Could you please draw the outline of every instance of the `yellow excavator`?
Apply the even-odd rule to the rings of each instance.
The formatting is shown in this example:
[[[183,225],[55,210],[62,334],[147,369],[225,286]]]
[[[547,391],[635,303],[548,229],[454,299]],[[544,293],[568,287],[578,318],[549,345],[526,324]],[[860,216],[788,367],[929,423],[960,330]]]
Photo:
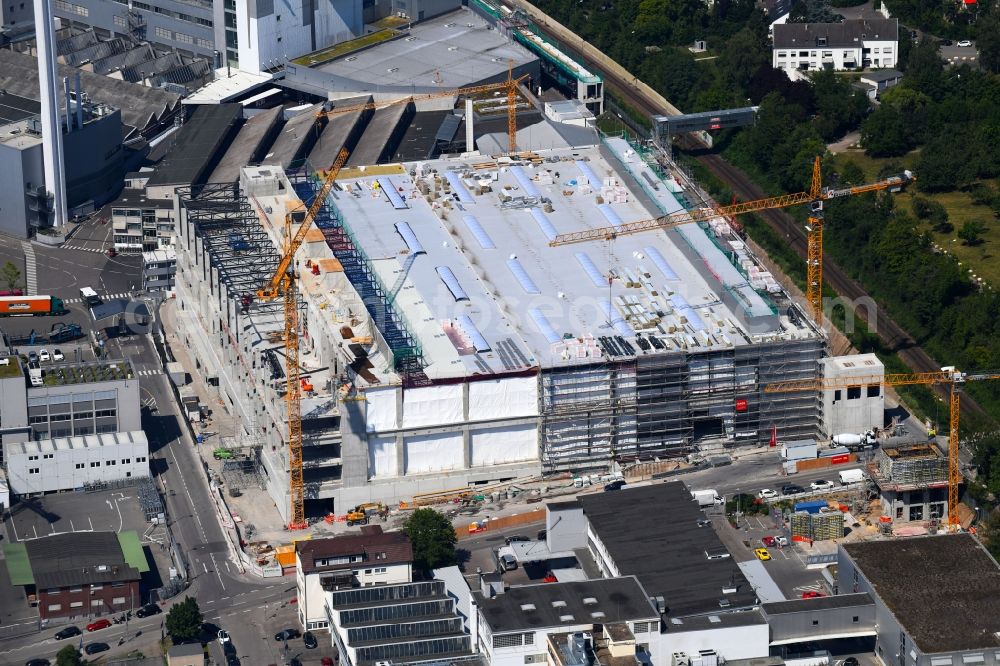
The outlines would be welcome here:
[[[366,525],[372,516],[385,517],[388,513],[388,508],[382,503],[379,502],[375,503],[364,503],[359,505],[347,512],[347,522],[348,526],[361,525]]]

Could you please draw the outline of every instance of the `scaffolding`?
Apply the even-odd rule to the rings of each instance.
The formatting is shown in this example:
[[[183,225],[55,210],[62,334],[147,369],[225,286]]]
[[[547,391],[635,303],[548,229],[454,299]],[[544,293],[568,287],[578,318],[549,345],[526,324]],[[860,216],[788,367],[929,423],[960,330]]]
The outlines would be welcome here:
[[[934,443],[914,443],[910,444],[882,448],[877,451],[874,462],[870,467],[874,479],[881,489],[899,491],[946,486],[948,482],[948,460],[946,454]]]
[[[542,374],[543,464],[547,472],[581,471],[606,467],[611,457],[621,460],[647,460],[664,456],[680,456],[701,448],[767,444],[773,426],[784,440],[818,437],[820,406],[816,394],[764,394],[763,387],[784,377],[816,377],[824,343],[816,338],[753,344],[711,352],[648,354],[617,362],[546,369]]]

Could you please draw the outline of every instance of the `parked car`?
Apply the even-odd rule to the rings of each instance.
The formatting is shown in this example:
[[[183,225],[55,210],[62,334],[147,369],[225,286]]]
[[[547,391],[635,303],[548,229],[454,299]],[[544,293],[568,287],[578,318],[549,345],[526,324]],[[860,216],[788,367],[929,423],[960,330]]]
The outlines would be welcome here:
[[[33,364],[31,363],[37,364],[39,361],[39,357],[37,353],[33,351],[29,352],[28,357],[29,364]]]
[[[526,536],[522,535],[512,535],[505,538],[506,545],[516,542],[529,542],[530,538]]]
[[[38,357],[39,355],[39,360],[43,362],[47,362],[51,361],[51,357],[50,353],[47,349],[43,349],[39,351]]]
[[[99,653],[110,650],[110,646],[106,643],[100,642],[88,643],[84,648],[84,652],[88,655],[98,654]]]
[[[787,484],[782,487],[781,492],[782,495],[785,496],[793,495],[805,492],[804,488],[798,485],[794,484]]]
[[[26,662],[26,666],[50,666],[50,661],[46,659],[42,658],[35,658],[37,659],[32,659]]]
[[[80,635],[82,632],[78,627],[70,625],[64,628],[57,632],[54,637],[57,640],[62,640],[76,636]]]
[[[782,535],[776,535],[774,538],[776,544],[780,547],[785,547],[789,545],[789,541],[788,538]]]
[[[65,356],[60,349],[54,349],[52,353],[52,360],[56,362],[60,362],[65,360]]]
[[[776,540],[774,536],[767,535],[769,536],[764,536],[761,540],[762,544],[766,547],[774,547],[776,544]]]
[[[93,632],[112,626],[112,622],[105,618],[103,618],[91,623],[86,626],[86,630],[89,632]]]
[[[773,499],[779,497],[779,493],[772,489],[763,489],[759,491],[758,496],[762,499]]]
[[[303,635],[303,640],[304,644],[307,649],[314,649],[319,645],[317,640],[311,631],[306,631]]]
[[[109,258],[113,258],[117,256],[117,251],[113,248],[109,248],[106,252],[106,253]]]
[[[139,618],[143,618],[158,614],[161,612],[161,608],[156,604],[148,604],[143,606],[136,611],[136,616]]]
[[[971,47],[973,43],[969,40],[962,40],[958,42],[957,41],[957,46],[960,47]]]
[[[753,551],[758,560],[763,561],[770,561],[771,557],[768,551],[764,548],[758,548]]]
[[[823,479],[819,479],[814,481],[810,485],[810,487],[813,491],[826,490],[833,488],[834,486],[833,482]]]
[[[300,634],[298,630],[289,628],[291,629],[285,629],[276,633],[275,636],[275,641],[280,642],[290,640],[297,638]]]
[[[853,657],[848,657],[843,661],[843,666],[859,666],[859,662],[857,658]]]
[[[333,658],[329,657],[323,657],[321,661],[321,666],[334,666],[334,662]]]
[[[231,641],[231,639],[227,631],[223,629],[219,629],[217,633],[217,638],[219,643],[224,646]]]
[[[806,591],[802,593],[801,598],[804,599],[810,599],[823,597],[827,596],[821,592],[809,590],[811,591]]]
[[[604,491],[614,491],[622,489],[627,483],[623,480],[616,480],[608,483],[604,486]]]

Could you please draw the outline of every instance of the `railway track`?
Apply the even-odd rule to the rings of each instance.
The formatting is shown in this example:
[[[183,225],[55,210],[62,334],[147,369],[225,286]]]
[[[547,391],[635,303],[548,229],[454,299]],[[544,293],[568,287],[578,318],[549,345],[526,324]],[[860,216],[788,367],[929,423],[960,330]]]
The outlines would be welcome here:
[[[941,364],[932,357],[880,306],[875,311],[875,321],[868,321],[866,309],[857,313],[879,337],[886,348],[892,351],[914,372],[934,372],[940,370]],[[742,200],[760,199],[769,196],[744,173],[718,155],[702,151],[695,151],[695,158],[734,192]],[[587,67],[602,74],[606,88],[635,108],[649,115],[663,115],[667,113],[625,81],[607,73],[599,65],[580,53],[566,49]],[[802,225],[784,210],[774,209],[756,213],[775,233],[786,239],[790,246],[802,260],[806,260],[807,243],[806,232]],[[871,298],[860,284],[849,276],[836,262],[824,254],[823,269],[824,281],[840,296],[850,301]],[[963,414],[989,417],[988,413],[972,398],[965,393],[960,404]],[[948,391],[947,387],[934,385],[932,389],[940,398],[947,399]]]

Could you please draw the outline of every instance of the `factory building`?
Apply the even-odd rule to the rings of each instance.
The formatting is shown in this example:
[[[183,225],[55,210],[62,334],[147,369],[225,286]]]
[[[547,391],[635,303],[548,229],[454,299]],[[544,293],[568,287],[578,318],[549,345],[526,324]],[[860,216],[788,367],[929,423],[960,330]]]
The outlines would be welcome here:
[[[838,546],[838,587],[841,594],[868,593],[875,602],[876,655],[881,663],[906,666],[959,666],[965,664],[997,665],[1000,658],[1000,568],[976,537],[968,534],[949,534],[905,539],[898,538],[866,542],[843,543]]]
[[[342,511],[364,500],[392,501],[546,472],[606,469],[612,459],[646,459],[704,449],[766,444],[774,427],[783,439],[817,437],[820,405],[812,394],[765,394],[762,387],[776,380],[816,378],[824,347],[822,338],[722,220],[603,241],[550,246],[556,235],[604,225],[617,225],[683,209],[679,183],[654,171],[621,139],[602,146],[552,149],[524,162],[477,157],[442,159],[366,170],[345,168],[297,256],[301,299],[304,459],[307,511]],[[303,173],[264,166],[243,169],[241,182],[185,189],[178,193],[177,295],[186,342],[231,409],[263,439],[261,459],[269,490],[281,512],[287,512],[282,305],[257,301],[254,295],[277,263],[286,212],[313,198],[317,184]]]

